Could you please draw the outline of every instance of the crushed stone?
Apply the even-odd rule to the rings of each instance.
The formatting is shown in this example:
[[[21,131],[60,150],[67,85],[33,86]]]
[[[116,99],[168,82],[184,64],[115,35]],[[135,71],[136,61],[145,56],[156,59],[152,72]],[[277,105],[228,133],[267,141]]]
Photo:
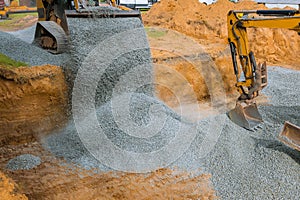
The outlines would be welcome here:
[[[199,151],[202,138],[198,135],[186,153],[172,165],[182,167],[180,168],[190,170],[199,167],[212,174],[212,181],[214,186],[217,191],[217,195],[224,199],[298,199],[300,196],[299,187],[300,179],[299,175],[300,163],[300,152],[290,148],[281,143],[277,138],[283,127],[284,121],[289,121],[300,126],[300,102],[296,98],[299,94],[299,89],[295,83],[299,82],[300,71],[291,70],[277,67],[268,67],[269,85],[263,90],[263,94],[269,97],[270,101],[267,105],[259,105],[259,111],[262,115],[264,122],[255,132],[248,131],[232,123],[224,114],[225,120],[223,128],[217,143],[214,148],[206,157],[202,158]],[[214,124],[221,123],[217,119]]]
[[[38,157],[31,154],[23,154],[9,160],[6,166],[8,170],[29,170],[41,164],[41,159]]]
[[[275,67],[269,67],[269,76],[270,80],[276,79],[276,83],[269,83],[269,86],[264,91],[264,95],[272,97],[269,105],[260,105],[259,109],[263,117],[264,123],[256,131],[252,132],[244,129],[236,125],[229,120],[225,114],[210,117],[197,122],[197,134],[188,150],[178,159],[169,166],[189,171],[201,168],[203,172],[212,174],[212,183],[217,192],[217,195],[224,199],[253,199],[254,197],[258,199],[294,199],[300,197],[299,186],[300,181],[299,172],[300,156],[298,151],[289,148],[278,141],[277,137],[283,126],[284,121],[288,120],[296,124],[300,124],[300,110],[299,101],[295,102],[291,102],[293,98],[282,101],[280,99],[285,93],[288,88],[289,91],[288,96],[292,97],[300,93],[294,82],[299,82],[299,72]],[[147,113],[147,105],[155,103],[161,105],[171,118],[171,123],[165,123],[167,129],[149,140],[138,140],[133,137],[124,134],[120,131],[111,117],[110,108],[110,101],[97,108],[97,116],[101,125],[105,130],[106,136],[117,146],[123,149],[140,152],[143,151],[151,151],[161,148],[165,142],[173,138],[172,128],[177,129],[175,124],[186,123],[183,118],[174,113],[157,100],[144,94],[136,93],[132,99],[131,103],[131,116],[139,124],[147,123],[149,119]],[[45,140],[44,145],[57,155],[86,168],[97,168],[100,170],[113,170],[94,158],[83,146],[72,122],[66,129],[54,135],[49,135]],[[201,146],[206,134],[211,134],[216,130],[221,131],[220,136],[210,152],[203,156],[203,148],[201,151]],[[222,124],[221,128],[216,128]],[[213,129],[209,129],[212,125]],[[164,136],[163,140],[160,136]]]
[[[11,34],[3,32],[0,31],[0,37],[1,43],[0,48],[0,52],[10,57],[15,60],[24,62],[30,65],[31,66],[37,66],[41,65],[50,64],[60,66],[69,59],[69,55],[67,54],[54,55],[40,48],[22,40],[18,38]]]
[[[34,38],[36,25],[29,27],[25,29],[21,30],[8,32],[9,33],[25,42],[29,44],[31,44],[33,42]]]

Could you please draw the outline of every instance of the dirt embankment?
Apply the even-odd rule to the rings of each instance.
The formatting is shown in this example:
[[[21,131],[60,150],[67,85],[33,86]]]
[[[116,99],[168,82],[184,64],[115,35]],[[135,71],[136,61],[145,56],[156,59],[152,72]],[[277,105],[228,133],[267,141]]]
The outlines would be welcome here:
[[[152,56],[154,63],[154,68],[156,88],[156,96],[163,101],[169,106],[174,108],[179,106],[181,104],[188,104],[195,103],[198,101],[206,100],[210,97],[212,90],[210,86],[211,91],[208,90],[207,83],[211,84],[214,83],[219,87],[223,87],[225,92],[232,92],[234,89],[235,79],[231,64],[223,65],[224,61],[229,56],[225,53],[221,51],[215,59],[203,47],[192,38],[178,32],[167,29],[155,27],[147,28],[148,39],[151,47]],[[217,78],[218,74],[222,77]]]
[[[198,2],[198,0],[162,0],[153,6],[148,13],[143,16],[144,24],[150,26],[158,26],[170,29],[176,30],[197,39],[202,45],[208,45],[207,49],[213,53],[218,51],[214,49],[214,43],[220,43],[224,44],[223,51],[226,47],[227,37],[227,19],[226,17],[229,10],[248,10],[267,9],[264,5],[248,0],[241,1],[238,3],[233,3],[226,0],[218,0],[215,4],[207,5],[207,6]],[[249,31],[249,36],[251,49],[255,52],[256,57],[258,61],[266,60],[268,64],[293,67],[293,68],[300,69],[299,61],[300,57],[300,39],[298,34],[294,31],[279,29],[255,28]]]
[[[63,73],[60,67],[46,65],[48,66],[24,67],[13,69],[0,68],[0,144],[26,142],[34,139],[40,133],[46,133],[64,124],[66,119],[66,113],[67,100],[66,96],[67,92],[67,88]]]

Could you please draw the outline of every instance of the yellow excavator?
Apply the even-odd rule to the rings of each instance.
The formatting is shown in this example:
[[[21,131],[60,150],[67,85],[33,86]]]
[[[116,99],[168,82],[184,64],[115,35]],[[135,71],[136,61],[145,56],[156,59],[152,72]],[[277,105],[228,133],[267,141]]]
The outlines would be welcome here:
[[[0,19],[8,19],[9,15],[9,14],[22,13],[31,13],[36,12],[36,7],[32,7],[22,6],[18,3],[20,2],[15,0],[11,1],[10,1],[9,5],[5,5],[5,1],[4,0],[0,0]]]
[[[261,64],[257,64],[255,58],[254,53],[250,50],[247,32],[247,28],[283,28],[296,31],[300,36],[300,12],[297,10],[245,10],[237,11],[233,10],[228,13],[227,19],[228,33],[228,40],[231,52],[234,71],[236,78],[236,88],[240,95],[235,108],[228,113],[229,118],[235,123],[240,126],[251,130],[263,121],[256,104],[255,98],[260,95],[261,90],[267,85],[267,70],[266,63]],[[279,136],[280,140],[291,147],[300,151],[300,128],[288,122],[286,122],[282,131]]]
[[[116,0],[110,0],[108,4],[98,5],[94,3],[89,6],[88,1],[80,0],[69,1],[68,9],[66,11],[64,1],[56,0],[37,0],[37,4],[38,20],[35,33],[34,42],[37,45],[47,50],[52,53],[57,54],[65,52],[68,50],[69,38],[68,39],[69,34],[67,18],[114,18],[137,17],[141,19],[141,15],[139,11],[134,10],[121,6],[117,5]],[[115,9],[106,9],[107,7],[113,8]]]

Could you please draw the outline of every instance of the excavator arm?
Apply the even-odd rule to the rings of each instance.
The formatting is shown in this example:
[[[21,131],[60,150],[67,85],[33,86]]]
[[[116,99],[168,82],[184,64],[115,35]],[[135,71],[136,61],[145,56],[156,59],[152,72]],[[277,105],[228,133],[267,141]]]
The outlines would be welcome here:
[[[260,123],[262,122],[262,118],[258,111],[255,101],[255,97],[259,96],[259,92],[267,85],[267,72],[266,63],[257,65],[254,54],[251,50],[249,44],[247,32],[247,28],[283,28],[297,31],[300,35],[300,13],[296,10],[242,10],[240,11],[230,11],[227,16],[228,36],[228,40],[230,47],[234,71],[236,78],[236,87],[240,95],[235,108],[228,113],[229,118],[238,125],[251,130]]]
[[[254,55],[249,46],[247,31],[248,28],[283,28],[297,31],[300,35],[300,16],[299,11],[293,10],[257,10],[253,11],[230,11],[228,15],[228,39],[231,51],[234,70],[236,76],[237,82],[236,86],[238,90],[241,95],[240,100],[252,99],[257,96],[257,92],[263,88],[257,87],[258,84],[261,80],[261,74],[257,74],[256,71],[259,66],[257,66]],[[268,18],[248,18],[249,14],[269,16]],[[265,86],[263,82],[267,80],[262,80],[262,85],[261,87]],[[243,75],[243,81],[241,79]]]

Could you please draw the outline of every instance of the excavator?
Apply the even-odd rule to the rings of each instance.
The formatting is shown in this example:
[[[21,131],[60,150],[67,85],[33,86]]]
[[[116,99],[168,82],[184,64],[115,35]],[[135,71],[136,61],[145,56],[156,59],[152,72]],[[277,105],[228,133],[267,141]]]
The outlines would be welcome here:
[[[9,5],[6,5],[4,0],[0,0],[0,19],[7,19],[9,18],[9,14],[22,13],[31,13],[36,12],[36,7],[32,7],[22,6],[18,3],[20,2],[15,0],[9,2]]]
[[[296,31],[300,35],[300,10],[241,10],[239,11],[233,10],[228,13],[227,19],[228,35],[228,40],[231,52],[233,67],[236,78],[236,88],[240,95],[236,103],[236,107],[227,113],[229,117],[233,122],[242,127],[251,130],[255,129],[263,120],[258,110],[255,99],[259,96],[262,89],[267,86],[267,72],[266,61],[262,64],[257,64],[254,55],[249,46],[247,31],[248,28],[282,28]],[[300,151],[300,127],[297,126],[289,122],[285,122],[283,130],[279,135],[279,140],[291,147]]]
[[[33,43],[41,47],[54,54],[57,54],[65,52],[68,50],[69,38],[69,34],[67,18],[115,18],[136,17],[141,19],[141,15],[139,11],[133,10],[123,6],[119,6],[116,2],[116,0],[109,0],[109,4],[103,5],[95,4],[99,1],[93,1],[95,3],[90,3],[91,1],[77,0],[69,1],[68,10],[65,9],[65,5],[64,1],[58,0],[37,0],[36,5],[37,3],[38,21],[36,27],[35,35]]]

